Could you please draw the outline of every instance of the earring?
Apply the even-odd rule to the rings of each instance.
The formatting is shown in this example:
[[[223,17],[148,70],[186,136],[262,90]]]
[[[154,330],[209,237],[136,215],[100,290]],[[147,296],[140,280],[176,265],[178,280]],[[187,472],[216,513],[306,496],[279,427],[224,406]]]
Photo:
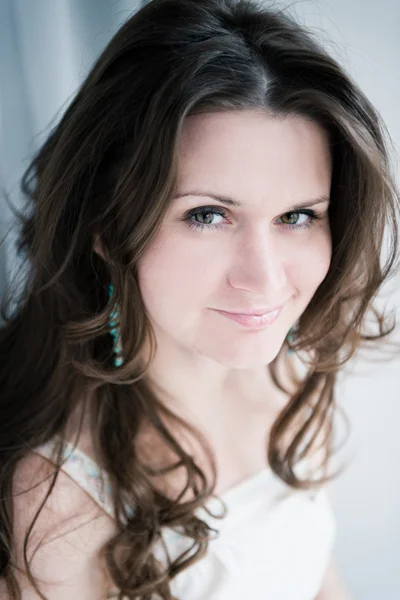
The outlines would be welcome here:
[[[114,340],[113,350],[113,354],[115,355],[114,361],[114,365],[117,367],[121,366],[123,362],[121,344],[117,322],[119,317],[119,312],[116,304],[110,316],[111,317],[109,322],[110,332]],[[109,299],[110,301],[114,293],[114,288],[111,283],[109,286]]]
[[[292,327],[289,331],[287,335],[286,340],[291,343],[293,343],[295,340],[295,336],[294,327]],[[288,354],[292,355],[293,353],[294,355],[294,350],[293,350],[290,348],[288,348]]]

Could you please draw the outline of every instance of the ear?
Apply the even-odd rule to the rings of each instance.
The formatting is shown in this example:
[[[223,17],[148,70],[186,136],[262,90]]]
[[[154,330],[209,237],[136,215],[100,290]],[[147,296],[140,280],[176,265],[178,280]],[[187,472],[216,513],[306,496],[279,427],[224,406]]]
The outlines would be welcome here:
[[[99,255],[106,261],[106,253],[102,242],[100,238],[100,236],[96,231],[93,235],[93,242],[94,240],[93,246],[93,250]]]

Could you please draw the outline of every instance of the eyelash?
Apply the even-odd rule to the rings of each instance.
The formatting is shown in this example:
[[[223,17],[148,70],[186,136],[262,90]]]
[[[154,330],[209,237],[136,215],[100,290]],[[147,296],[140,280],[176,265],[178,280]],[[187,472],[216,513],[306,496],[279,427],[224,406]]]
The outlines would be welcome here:
[[[227,213],[223,209],[211,206],[205,206],[201,207],[195,208],[187,212],[184,219],[188,224],[189,228],[193,228],[198,230],[209,229],[221,229],[225,226],[221,224],[214,225],[198,223],[193,220],[196,215],[200,214],[204,215],[209,214],[215,214],[227,218]],[[294,214],[298,215],[303,214],[308,216],[311,218],[308,222],[301,225],[291,224],[282,224],[287,228],[296,230],[303,229],[307,229],[313,226],[317,220],[323,218],[318,216],[316,212],[310,209],[302,209],[300,210],[287,212],[283,215],[290,215]]]

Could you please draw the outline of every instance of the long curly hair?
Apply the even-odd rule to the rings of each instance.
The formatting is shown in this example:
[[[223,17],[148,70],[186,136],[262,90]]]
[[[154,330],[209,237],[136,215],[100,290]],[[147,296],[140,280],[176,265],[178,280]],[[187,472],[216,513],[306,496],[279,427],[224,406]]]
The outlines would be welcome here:
[[[292,373],[296,389],[272,426],[265,454],[274,473],[293,488],[309,488],[333,477],[302,480],[295,473],[296,464],[312,450],[323,432],[324,466],[332,455],[336,375],[357,350],[389,335],[395,328],[372,304],[383,283],[394,273],[398,249],[399,197],[391,170],[387,131],[377,111],[352,79],[311,34],[283,11],[247,0],[152,0],[127,20],[105,48],[75,96],[22,177],[21,185],[27,209],[17,215],[21,226],[16,250],[28,266],[20,293],[6,293],[2,305],[3,324],[0,333],[0,571],[13,600],[21,597],[13,570],[13,523],[11,483],[18,462],[32,449],[58,436],[58,462],[46,498],[53,488],[61,463],[67,425],[80,397],[82,414],[87,410],[98,462],[110,478],[118,532],[103,548],[109,573],[121,595],[131,599],[172,598],[170,580],[206,554],[211,528],[194,513],[213,493],[216,481],[215,459],[201,434],[164,405],[145,373],[156,351],[156,339],[140,293],[136,265],[158,233],[176,185],[179,137],[185,118],[196,113],[250,109],[265,110],[274,115],[299,115],[318,123],[328,134],[333,163],[329,217],[332,240],[332,257],[328,273],[297,323],[295,340],[288,338],[269,368],[276,387],[287,391],[278,374],[278,364],[287,354],[288,347],[297,352],[306,368],[304,378]],[[179,527],[194,542],[191,556],[181,555],[164,568],[150,550],[163,527]],[[134,442],[146,423],[177,460],[168,466],[145,464]],[[171,423],[201,440],[213,470],[211,482],[174,436]],[[152,485],[151,475],[172,472],[179,467],[187,471],[187,485],[174,501]],[[115,367],[109,324],[112,309],[107,292],[113,284],[125,363]],[[107,249],[107,260],[93,251],[93,236],[98,233]],[[151,357],[146,365],[139,359],[146,340],[151,340]],[[372,313],[379,331],[366,332],[366,318]],[[186,490],[193,490],[194,500],[180,501]],[[126,509],[127,505],[138,507],[133,517]],[[26,546],[25,538],[25,568],[30,572]],[[8,311],[12,297],[15,309]]]

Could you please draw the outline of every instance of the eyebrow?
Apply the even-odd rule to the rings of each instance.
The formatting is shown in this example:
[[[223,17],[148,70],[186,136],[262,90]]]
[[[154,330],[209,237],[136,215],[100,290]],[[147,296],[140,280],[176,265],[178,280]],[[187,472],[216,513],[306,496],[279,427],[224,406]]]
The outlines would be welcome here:
[[[243,203],[228,196],[216,194],[210,192],[202,191],[189,191],[191,192],[180,193],[174,196],[176,199],[189,196],[196,196],[212,198],[218,201],[227,206],[239,207],[243,206]],[[322,196],[310,200],[298,203],[292,206],[287,208],[285,212],[295,211],[295,210],[316,205],[325,202],[330,202],[330,198],[327,196]]]

